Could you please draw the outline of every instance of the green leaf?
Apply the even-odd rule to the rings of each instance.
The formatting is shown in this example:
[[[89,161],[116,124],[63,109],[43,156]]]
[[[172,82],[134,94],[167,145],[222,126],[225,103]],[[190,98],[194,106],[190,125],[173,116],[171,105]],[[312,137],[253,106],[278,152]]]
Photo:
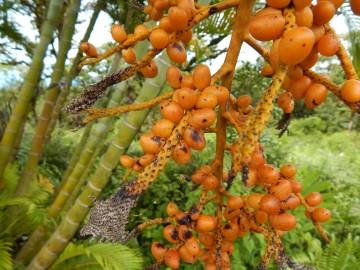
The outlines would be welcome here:
[[[143,261],[140,255],[132,249],[124,245],[107,243],[99,243],[101,244],[88,245],[90,246],[70,244],[58,259],[51,269],[51,270],[70,269],[94,269],[117,270],[132,270],[143,269]]]
[[[9,270],[13,268],[13,264],[11,252],[12,252],[11,245],[11,243],[6,241],[2,239],[0,239],[0,270]]]

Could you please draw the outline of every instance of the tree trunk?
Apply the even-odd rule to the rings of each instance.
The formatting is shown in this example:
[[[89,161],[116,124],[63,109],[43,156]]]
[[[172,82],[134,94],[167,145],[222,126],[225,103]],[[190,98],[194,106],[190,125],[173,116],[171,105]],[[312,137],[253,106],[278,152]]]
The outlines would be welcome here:
[[[109,146],[107,150],[101,158],[98,166],[95,172],[74,204],[66,214],[57,228],[29,265],[27,270],[40,269],[47,269],[52,265],[65,248],[78,229],[81,223],[87,215],[89,208],[92,203],[92,197],[97,198],[108,182],[112,171],[118,164],[118,160],[120,156],[130,144],[134,138],[145,119],[149,110],[137,111],[128,113],[123,119],[118,128],[118,133]],[[162,59],[156,61],[159,68],[159,75],[154,79],[147,79],[144,83],[136,102],[142,102],[156,97],[164,84],[166,67]]]
[[[78,68],[82,55],[82,51],[79,49],[73,61],[72,66],[70,70],[66,75],[65,80],[64,87],[62,88],[54,109],[52,113],[50,123],[47,132],[45,141],[49,140],[52,132],[54,129],[59,118],[60,113],[62,108],[65,104],[68,93],[72,86],[72,82],[79,72]],[[95,6],[90,20],[86,31],[80,43],[88,41],[92,32],[100,12],[104,4],[104,0],[98,0]]]
[[[2,181],[2,177],[7,164],[11,156],[16,139],[23,122],[26,118],[28,110],[28,105],[33,97],[35,92],[36,87],[40,79],[43,68],[43,64],[47,49],[53,35],[57,23],[63,7],[64,1],[62,0],[51,0],[48,8],[47,17],[41,29],[40,41],[37,45],[34,54],[31,65],[28,70],[23,84],[20,91],[19,97],[16,104],[5,131],[0,144],[0,182]]]
[[[59,94],[59,88],[60,81],[63,77],[64,73],[65,63],[69,49],[71,48],[71,43],[75,29],[76,22],[80,8],[81,0],[72,0],[67,9],[61,34],[59,40],[59,48],[55,65],[53,71],[50,86],[51,87],[48,91],[46,96],[41,114],[38,119],[33,138],[31,148],[29,152],[27,161],[24,167],[19,183],[17,187],[16,194],[20,196],[25,194],[32,180],[43,152],[46,132],[50,121],[50,117]]]

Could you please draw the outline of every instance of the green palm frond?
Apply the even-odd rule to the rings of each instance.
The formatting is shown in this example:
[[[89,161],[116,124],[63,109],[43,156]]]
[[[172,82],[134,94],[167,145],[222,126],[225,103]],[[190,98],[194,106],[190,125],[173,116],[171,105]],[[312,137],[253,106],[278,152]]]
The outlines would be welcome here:
[[[321,257],[316,260],[317,269],[322,270],[329,270],[327,269],[336,270],[349,270],[358,268],[357,256],[360,250],[359,243],[352,239],[349,238],[342,242],[343,243],[338,243],[334,241],[330,243],[321,256]]]
[[[11,252],[12,252],[11,243],[6,241],[2,239],[0,239],[0,270],[10,270],[13,268],[13,264]]]
[[[117,270],[133,270],[142,269],[143,261],[140,255],[135,251],[124,245],[107,243],[101,243],[88,246],[71,244],[69,245],[58,259],[51,269],[51,270],[74,269],[94,269]]]
[[[233,9],[229,9],[225,11],[225,12],[213,14],[213,15],[209,17],[205,20],[200,23],[194,28],[194,32],[200,35],[201,36],[203,36],[207,34],[212,35],[228,35],[232,25],[234,18],[235,12]]]

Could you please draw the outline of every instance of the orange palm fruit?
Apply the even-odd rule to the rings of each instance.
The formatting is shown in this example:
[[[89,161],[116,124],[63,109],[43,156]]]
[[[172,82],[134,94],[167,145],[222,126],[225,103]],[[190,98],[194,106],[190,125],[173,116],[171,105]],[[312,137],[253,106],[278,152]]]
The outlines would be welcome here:
[[[132,48],[127,48],[129,49],[124,49],[121,51],[122,55],[123,58],[125,62],[129,64],[133,64],[136,63],[136,54],[134,49]]]
[[[118,24],[113,24],[111,27],[111,32],[112,38],[116,41],[120,43],[126,40],[127,36],[126,32],[123,26]]]
[[[312,1],[313,0],[292,0],[293,3],[296,9],[302,9],[307,6],[310,6]]]
[[[230,95],[230,93],[228,89],[226,87],[217,85],[212,85],[207,87],[202,91],[205,93],[211,93],[217,96],[218,104],[220,105],[224,105],[228,99]]]
[[[186,11],[178,7],[174,6],[174,7],[169,8],[168,12],[168,16],[171,24],[172,26],[176,31],[183,30],[187,27],[187,24],[189,19],[187,15]]]
[[[200,247],[197,240],[193,237],[191,238],[186,240],[185,243],[185,248],[187,249],[190,254],[195,256],[199,255],[200,251]]]
[[[180,37],[180,39],[184,44],[188,44],[192,39],[192,30],[191,29],[183,31]]]
[[[286,180],[282,179],[284,180],[281,180],[276,184],[270,187],[269,192],[273,195],[278,199],[282,201],[289,197],[292,192],[292,186],[290,181]]]
[[[260,181],[267,184],[275,184],[278,182],[280,175],[279,173],[274,166],[269,164],[265,164],[264,166],[259,169],[259,171]]]
[[[189,88],[179,88],[181,89],[176,90],[173,95],[173,100],[179,104],[183,109],[188,110],[194,107],[197,101],[198,97],[198,95],[193,89]]]
[[[148,64],[139,70],[144,77],[148,78],[152,78],[156,77],[158,73],[158,69],[156,64],[153,60]]]
[[[280,168],[280,172],[281,176],[285,177],[286,179],[290,179],[294,177],[296,174],[297,170],[295,166],[289,163],[285,163],[287,164],[283,164]]]
[[[350,0],[350,2],[351,8],[354,13],[354,14],[359,15],[360,15],[360,2],[357,0]]]
[[[238,235],[239,228],[236,222],[232,222],[225,224],[223,228],[222,229],[222,234],[226,240],[231,241],[231,242],[235,241]]]
[[[329,57],[335,55],[337,51],[338,51],[340,47],[340,43],[336,36],[333,34],[326,34],[322,37],[321,37],[319,41],[318,40],[317,48],[320,54],[324,55]]]
[[[331,218],[332,214],[331,213],[328,209],[324,208],[317,208],[313,211],[312,215],[312,219],[316,222],[318,222],[322,223],[327,221]]]
[[[295,100],[298,100],[303,99],[309,87],[311,86],[312,82],[310,78],[306,76],[302,76],[301,78],[295,81],[292,81],[290,84],[289,90]]]
[[[174,216],[180,212],[180,211],[177,205],[173,202],[169,202],[167,206],[166,211],[169,216]]]
[[[284,112],[285,113],[292,113],[294,109],[295,104],[291,93],[289,92],[285,92],[281,94],[280,94],[277,100],[278,105]]]
[[[154,154],[158,153],[158,152],[165,141],[164,140],[164,139],[159,136],[157,136],[152,133],[148,133],[141,136],[139,141],[144,153],[149,154]]]
[[[186,143],[193,149],[198,150],[202,150],[205,148],[206,144],[205,136],[204,135],[203,131],[196,129],[192,127],[187,127],[189,128],[186,128],[183,134],[183,138]]]
[[[269,218],[269,222],[271,226],[275,229],[283,231],[288,231],[292,229],[296,226],[296,219],[294,215],[286,213],[281,213],[283,214],[274,215],[270,215]]]
[[[286,32],[280,40],[279,45],[279,58],[281,62],[287,65],[295,65],[301,63],[311,53],[313,46],[315,42],[315,37],[313,31],[306,27],[296,27]]]
[[[305,95],[304,102],[307,108],[312,109],[313,109],[318,106],[324,102],[327,96],[327,92],[328,92],[327,88],[323,85],[321,84],[315,83],[310,86]]]
[[[184,112],[184,111],[180,105],[175,102],[171,101],[163,101],[160,105],[160,111],[163,117],[175,123],[179,122],[183,116]]]
[[[187,57],[186,51],[182,43],[183,42],[173,42],[175,43],[171,43],[167,48],[167,54],[171,60],[175,62],[176,63],[181,64],[185,62]]]
[[[182,88],[184,87],[188,88],[195,89],[195,87],[193,77],[192,75],[184,75],[182,78],[181,82],[181,86]]]
[[[211,93],[206,93],[202,92],[199,96],[196,103],[196,108],[202,109],[203,108],[208,108],[212,109],[215,107],[216,107],[218,100],[217,102],[217,97],[215,94]]]
[[[154,134],[163,138],[168,138],[171,134],[174,128],[174,123],[171,121],[167,119],[161,119],[153,126],[152,131]]]
[[[175,30],[172,25],[170,21],[169,17],[166,16],[166,17],[161,18],[159,24],[159,28],[165,31],[170,34],[171,33],[175,31]]]
[[[175,226],[171,224],[164,227],[163,231],[163,235],[165,239],[171,243],[176,243],[180,240],[179,239],[178,233]]]
[[[331,1],[323,0],[319,0],[316,5],[312,7],[314,18],[313,23],[318,26],[323,25],[327,23],[332,19],[336,12],[336,9],[334,5]]]
[[[171,66],[167,69],[166,78],[169,84],[172,88],[177,89],[181,87],[182,76],[181,72],[178,68],[174,66]]]
[[[241,196],[229,196],[228,199],[227,206],[231,208],[232,209],[240,209],[244,204],[243,200],[242,200]]]
[[[251,106],[252,99],[250,95],[242,95],[238,97],[236,101],[236,104],[239,108],[244,109],[248,107],[250,104]]]
[[[211,74],[210,70],[208,66],[203,64],[200,64],[196,66],[193,72],[193,76],[194,84],[196,88],[201,90],[210,85],[211,79]]]
[[[95,57],[93,58],[97,57],[97,51],[95,46],[88,42],[83,42],[82,44],[81,42],[80,48],[82,52],[86,54],[86,55],[90,57]]]
[[[204,109],[197,109],[192,112],[191,117],[189,121],[190,125],[191,125],[196,128],[201,129],[207,128],[209,127],[215,122],[216,118],[216,114],[214,110],[212,109],[206,108],[202,108]]]
[[[216,176],[212,175],[208,175],[201,183],[204,189],[207,190],[212,190],[218,188],[220,183]]]
[[[158,242],[153,242],[151,246],[151,252],[154,258],[158,261],[162,261],[167,250],[167,248],[165,246]]]
[[[148,165],[154,160],[155,156],[152,154],[146,154],[142,156],[138,159],[138,163],[142,166],[144,167]]]
[[[352,79],[345,81],[345,82],[341,88],[341,97],[346,101],[352,103],[359,102],[360,100],[360,82],[359,80]]]
[[[209,232],[213,231],[216,227],[217,223],[217,219],[213,216],[206,215],[202,214],[202,216],[201,214],[196,222],[196,230],[199,232]]]
[[[134,165],[135,161],[133,158],[127,155],[121,155],[120,158],[120,162],[122,166],[126,168],[130,168]]]
[[[166,265],[172,269],[178,269],[180,266],[180,257],[179,252],[175,249],[168,249],[165,254],[164,257],[164,261]]]
[[[150,42],[154,48],[161,50],[162,49],[166,48],[169,44],[170,40],[169,35],[165,30],[160,29],[156,29],[152,31],[149,37]]]
[[[308,6],[301,9],[297,9],[295,12],[296,20],[296,24],[299,26],[303,26],[308,27],[310,28],[313,24],[313,13],[310,7]]]
[[[184,164],[188,163],[191,159],[191,150],[187,144],[182,140],[180,140],[173,150],[172,155],[172,159],[173,157],[174,161],[180,164]]]
[[[269,7],[278,8],[284,8],[288,6],[290,4],[291,0],[266,0],[267,5],[271,6]]]
[[[280,37],[284,30],[285,26],[285,19],[280,12],[276,12],[266,13],[262,12],[257,14],[251,18],[249,25],[249,33],[256,39],[262,41],[268,41],[276,39]]]
[[[197,256],[190,253],[187,249],[185,245],[184,245],[180,247],[178,251],[179,251],[179,254],[182,261],[189,264],[194,264],[197,260]]]

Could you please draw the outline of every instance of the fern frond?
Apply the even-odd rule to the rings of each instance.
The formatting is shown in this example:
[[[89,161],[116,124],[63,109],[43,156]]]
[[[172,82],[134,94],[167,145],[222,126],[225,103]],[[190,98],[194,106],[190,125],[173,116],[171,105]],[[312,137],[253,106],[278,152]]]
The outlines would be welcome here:
[[[17,213],[15,217],[11,211],[2,211],[0,215],[0,236],[5,235],[12,236],[16,236],[28,233],[34,229],[34,227],[40,224],[49,224],[50,222],[45,207],[40,207],[28,198],[24,197],[20,197],[8,198],[5,197],[0,199],[0,209],[3,209],[14,206],[17,206],[19,211]],[[19,222],[21,222],[22,226],[19,226]]]
[[[101,243],[88,246],[71,244],[69,245],[58,259],[51,269],[51,270],[70,269],[85,269],[81,267],[88,269],[123,270],[135,270],[142,269],[143,261],[141,257],[138,253],[126,246],[118,244],[105,243]]]
[[[4,185],[1,189],[1,197],[9,197],[13,195],[16,189],[17,184],[19,180],[19,168],[17,163],[13,163],[11,164],[10,164],[6,167],[3,178],[3,185]]]
[[[120,270],[131,269],[133,270],[142,269],[143,261],[141,257],[137,252],[130,248],[124,245],[107,243],[98,244],[94,245],[88,247],[89,254],[95,258],[98,263],[104,267],[104,269],[113,270]]]
[[[317,259],[317,266],[319,270],[339,270],[356,269],[357,264],[356,255],[359,251],[359,246],[355,241],[349,238],[342,242],[343,243],[338,243],[334,241],[329,244],[323,253],[320,258]]]
[[[11,252],[12,252],[11,243],[6,241],[2,239],[0,239],[0,270],[9,270],[13,269],[13,264]]]

